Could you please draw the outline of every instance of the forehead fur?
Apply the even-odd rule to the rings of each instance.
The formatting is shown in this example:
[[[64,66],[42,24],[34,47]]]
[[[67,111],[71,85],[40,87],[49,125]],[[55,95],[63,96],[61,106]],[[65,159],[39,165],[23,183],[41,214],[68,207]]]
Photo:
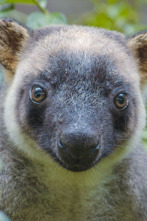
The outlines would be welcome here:
[[[45,70],[50,69],[50,67],[56,67],[56,64],[62,63],[63,64],[65,63],[73,66],[74,68],[82,66],[86,63],[90,65],[92,64],[93,60],[97,61],[97,57],[109,57],[109,60],[114,61],[116,66],[120,71],[126,79],[131,78],[138,81],[138,76],[133,73],[137,72],[135,63],[127,46],[127,41],[124,35],[114,31],[111,31],[89,27],[75,26],[54,26],[36,31],[35,31],[26,49],[26,52],[23,57],[23,63],[21,61],[18,69],[18,73],[23,71],[23,77],[30,74],[37,75]]]

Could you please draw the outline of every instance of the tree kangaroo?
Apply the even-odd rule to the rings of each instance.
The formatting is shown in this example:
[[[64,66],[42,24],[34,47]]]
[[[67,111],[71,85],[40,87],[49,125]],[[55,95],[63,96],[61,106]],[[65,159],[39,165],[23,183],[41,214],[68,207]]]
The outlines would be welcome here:
[[[72,25],[52,26],[36,30],[32,30],[12,20],[6,19],[0,19],[0,62],[4,69],[5,81],[0,88],[0,159],[1,163],[0,178],[0,209],[7,214],[12,221],[147,221],[147,154],[141,143],[141,135],[145,122],[145,109],[143,97],[147,75],[147,32],[140,32],[127,39],[123,34],[113,31],[91,27],[87,27]]]

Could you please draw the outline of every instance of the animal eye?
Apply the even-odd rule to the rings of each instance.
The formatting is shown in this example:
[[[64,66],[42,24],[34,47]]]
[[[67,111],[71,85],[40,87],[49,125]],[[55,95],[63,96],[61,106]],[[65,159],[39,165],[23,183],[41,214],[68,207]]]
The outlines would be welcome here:
[[[129,100],[128,99],[126,94],[124,93],[121,93],[117,94],[117,95],[114,100],[114,103],[117,108],[121,110],[123,110],[127,108]]]
[[[30,95],[31,100],[38,103],[43,102],[41,101],[45,100],[46,96],[46,91],[45,93],[44,89],[40,88],[42,87],[36,86],[32,88]]]

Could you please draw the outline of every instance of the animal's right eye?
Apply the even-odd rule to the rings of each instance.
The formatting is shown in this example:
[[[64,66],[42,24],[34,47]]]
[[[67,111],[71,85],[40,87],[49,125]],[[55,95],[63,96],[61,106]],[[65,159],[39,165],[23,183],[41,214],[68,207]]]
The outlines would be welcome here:
[[[31,91],[30,93],[30,97],[33,102],[35,102],[39,103],[45,100],[47,94],[46,93],[44,89],[39,86],[34,86]]]
[[[121,110],[123,110],[127,108],[129,101],[126,94],[124,93],[121,93],[117,94],[117,95],[114,100],[114,103],[117,108]]]

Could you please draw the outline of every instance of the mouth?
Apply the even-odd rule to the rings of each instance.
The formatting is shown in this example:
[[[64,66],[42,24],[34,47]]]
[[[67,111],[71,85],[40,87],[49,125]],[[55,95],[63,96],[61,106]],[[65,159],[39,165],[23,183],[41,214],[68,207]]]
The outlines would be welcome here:
[[[71,171],[74,172],[80,172],[85,171],[91,168],[96,165],[97,161],[96,161],[93,163],[88,163],[83,161],[83,162],[80,160],[79,159],[75,160],[74,159],[74,163],[73,161],[71,165],[71,163],[69,164],[62,161],[58,158],[58,159],[55,160],[60,164],[60,165],[66,169]]]
[[[80,172],[85,171],[93,167],[97,164],[99,160],[98,159],[98,155],[99,151],[97,150],[92,154],[88,154],[90,155],[85,156],[82,158],[76,158],[72,157],[69,153],[64,154],[64,156],[59,155],[58,157],[55,153],[54,153],[51,151],[49,151],[49,153],[52,157],[54,161],[55,161],[60,165],[67,170],[69,170],[73,172]]]

